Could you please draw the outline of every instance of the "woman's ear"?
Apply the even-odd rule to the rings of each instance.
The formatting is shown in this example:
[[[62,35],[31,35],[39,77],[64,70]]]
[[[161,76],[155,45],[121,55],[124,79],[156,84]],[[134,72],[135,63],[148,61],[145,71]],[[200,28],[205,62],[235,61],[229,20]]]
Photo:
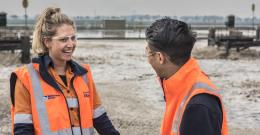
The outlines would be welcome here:
[[[44,45],[46,48],[50,48],[50,39],[47,38],[43,38],[43,41]]]

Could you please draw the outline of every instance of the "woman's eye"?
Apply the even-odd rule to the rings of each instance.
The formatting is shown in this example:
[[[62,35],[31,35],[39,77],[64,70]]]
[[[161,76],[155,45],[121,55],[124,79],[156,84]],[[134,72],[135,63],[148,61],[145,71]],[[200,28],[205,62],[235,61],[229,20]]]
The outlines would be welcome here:
[[[68,40],[68,38],[62,38],[58,40],[62,42],[67,42]]]
[[[76,39],[76,36],[72,36],[71,39],[73,41],[77,40]]]

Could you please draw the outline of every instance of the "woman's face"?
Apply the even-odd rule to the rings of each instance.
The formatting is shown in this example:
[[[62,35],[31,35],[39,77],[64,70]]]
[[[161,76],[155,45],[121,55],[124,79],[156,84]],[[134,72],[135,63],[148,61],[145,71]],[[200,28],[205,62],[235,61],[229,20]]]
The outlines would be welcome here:
[[[49,55],[52,59],[54,63],[56,62],[61,63],[65,63],[70,60],[71,60],[73,52],[74,52],[77,42],[76,36],[75,34],[75,30],[72,25],[64,24],[62,25],[56,29],[56,35],[55,35],[48,40],[44,40],[44,42],[49,51]]]

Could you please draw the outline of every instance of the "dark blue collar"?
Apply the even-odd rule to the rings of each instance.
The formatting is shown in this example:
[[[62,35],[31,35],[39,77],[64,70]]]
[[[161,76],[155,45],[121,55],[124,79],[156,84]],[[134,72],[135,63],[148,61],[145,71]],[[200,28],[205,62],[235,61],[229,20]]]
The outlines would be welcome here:
[[[42,68],[40,69],[43,69],[44,67],[45,71],[46,69],[47,71],[49,66],[54,67],[53,61],[52,60],[49,55],[42,55],[44,56],[40,56],[32,59],[32,63],[38,63],[40,68],[41,66]],[[77,63],[75,61],[71,60],[67,62],[70,67],[71,67],[72,71],[75,75],[82,75],[87,73],[87,70]]]

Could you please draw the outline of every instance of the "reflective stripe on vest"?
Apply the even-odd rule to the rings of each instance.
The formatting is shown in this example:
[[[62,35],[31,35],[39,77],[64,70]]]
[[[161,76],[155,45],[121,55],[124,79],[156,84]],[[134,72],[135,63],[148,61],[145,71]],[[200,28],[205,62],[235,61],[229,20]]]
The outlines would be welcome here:
[[[32,63],[27,65],[28,70],[30,75],[32,86],[33,95],[34,97],[37,110],[37,114],[39,119],[39,122],[42,134],[45,135],[71,135],[73,134],[71,128],[62,129],[57,131],[50,131],[50,127],[48,119],[47,109],[46,109],[44,96],[42,87],[41,86],[39,78],[40,78],[37,72],[34,68],[32,64]],[[83,135],[93,135],[94,133],[94,129],[92,128],[82,128],[82,131]],[[71,106],[75,106],[75,99],[70,98],[72,99],[67,98],[68,102]],[[80,127],[76,128],[73,128],[73,131],[75,131],[75,135],[80,134],[81,134]],[[85,77],[84,81],[87,82],[87,78]],[[86,74],[82,77],[86,76]],[[78,103],[77,104],[78,106]]]
[[[54,132],[53,132],[49,135],[72,135],[71,128],[66,128],[68,129],[64,129]],[[92,128],[82,128],[82,131],[83,135],[94,135],[94,129]],[[80,127],[74,127],[72,128],[73,132],[73,135],[81,135]]]
[[[83,135],[94,135],[94,128],[84,128],[76,127],[72,127],[73,133],[75,135],[81,135],[81,128],[82,130]]]
[[[77,98],[66,98],[67,104],[68,102],[68,107],[71,108],[78,108],[78,102]]]
[[[102,106],[98,106],[100,107],[97,107],[94,111],[93,117],[94,119],[99,117],[106,112],[104,107]]]
[[[52,134],[51,130],[50,132],[49,122],[47,118],[48,118],[48,116],[45,104],[43,91],[40,82],[39,77],[36,70],[34,69],[32,64],[28,64],[27,67],[29,71],[33,90],[33,94],[35,101],[36,106],[39,120],[39,122],[41,129],[43,135]]]
[[[21,123],[32,123],[32,115],[30,114],[15,114],[14,117],[14,124]]]
[[[194,92],[194,90],[201,89],[207,90],[216,94],[219,94],[219,91],[212,88],[212,87],[205,83],[201,82],[198,82],[194,84],[191,89],[185,97],[184,97],[179,106],[175,117],[174,118],[173,122],[172,129],[175,134],[179,134],[179,128],[181,121],[183,111],[184,107],[183,109],[185,103],[186,103],[189,97],[191,96],[192,92]]]
[[[85,75],[82,75],[83,79],[87,85],[88,81],[86,74],[84,74]]]

